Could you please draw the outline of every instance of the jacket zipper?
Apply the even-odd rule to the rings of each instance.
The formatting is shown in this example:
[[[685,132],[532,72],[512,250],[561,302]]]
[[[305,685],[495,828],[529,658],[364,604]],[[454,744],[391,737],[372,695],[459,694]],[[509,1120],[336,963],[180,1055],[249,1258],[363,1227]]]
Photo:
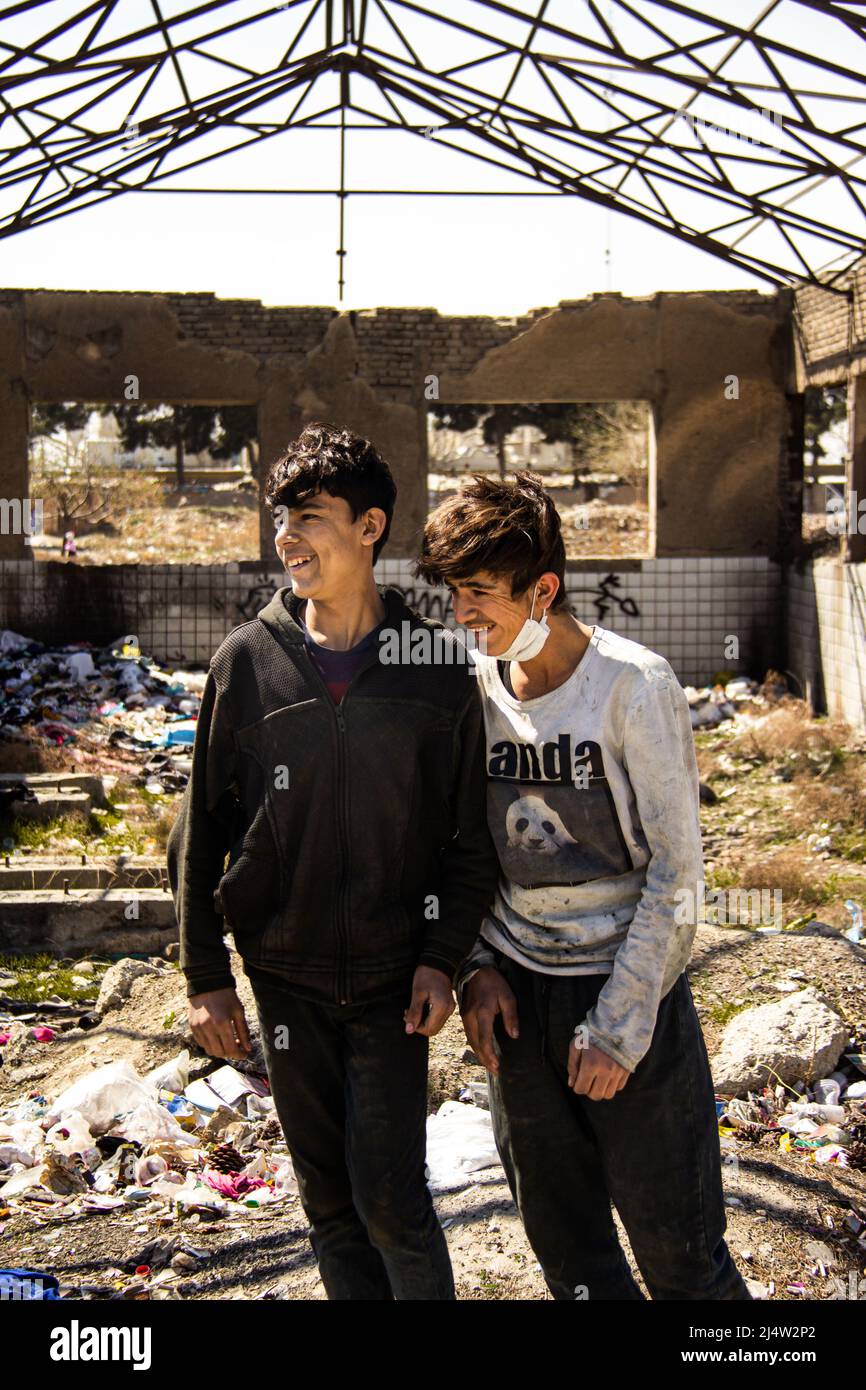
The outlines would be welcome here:
[[[337,721],[338,737],[337,783],[338,789],[339,828],[342,868],[338,903],[337,930],[339,944],[336,994],[337,1002],[343,1005],[352,1002],[348,982],[348,921],[349,915],[347,906],[349,872],[348,797],[348,780],[345,774],[346,755],[345,750],[346,725],[341,709],[327,692],[333,706]]]
[[[349,980],[349,954],[348,949],[349,927],[348,899],[349,895],[349,836],[348,832],[349,816],[348,779],[346,775],[346,723],[342,709],[350,692],[360,676],[376,662],[371,660],[359,669],[348,686],[339,705],[334,700],[317,668],[305,643],[303,647],[311,670],[335,716],[337,731],[337,778],[338,824],[341,854],[341,869],[337,924],[337,931],[339,944],[337,978],[335,998],[338,1004],[347,1005],[353,1002]]]

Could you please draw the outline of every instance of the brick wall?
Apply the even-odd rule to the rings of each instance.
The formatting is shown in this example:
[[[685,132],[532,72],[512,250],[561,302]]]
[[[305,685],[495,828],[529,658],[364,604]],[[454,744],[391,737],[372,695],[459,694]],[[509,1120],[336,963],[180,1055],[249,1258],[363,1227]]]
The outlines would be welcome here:
[[[842,383],[850,371],[866,373],[866,256],[853,266],[847,274],[839,279],[837,286],[847,292],[843,295],[815,286],[805,286],[795,293],[795,325],[807,383],[811,385],[828,385]]]
[[[269,307],[256,300],[220,300],[212,293],[167,293],[162,296],[178,317],[182,338],[206,345],[243,350],[262,357],[277,355],[299,359],[319,344],[331,319],[338,311],[327,306]]]
[[[585,305],[587,301],[562,300],[558,306],[537,307],[518,317],[442,315],[433,307],[380,307],[349,312],[358,347],[357,373],[387,400],[416,401],[419,382],[429,373],[459,374],[470,371],[490,349],[506,344],[556,307]],[[240,350],[261,358],[278,357],[299,360],[320,345],[329,323],[340,312],[332,306],[267,306],[254,299],[220,299],[213,293],[88,291],[88,300],[127,295],[133,300],[162,299],[178,318],[181,340],[213,348]],[[767,297],[754,290],[709,292],[713,302],[745,312],[766,313]],[[0,308],[22,306],[26,296],[36,290],[0,288]],[[66,295],[81,295],[80,291],[51,290],[50,294],[61,302]],[[623,299],[620,294],[597,294],[590,299]],[[674,296],[682,302],[694,296],[684,293]],[[657,296],[644,296],[648,303]]]

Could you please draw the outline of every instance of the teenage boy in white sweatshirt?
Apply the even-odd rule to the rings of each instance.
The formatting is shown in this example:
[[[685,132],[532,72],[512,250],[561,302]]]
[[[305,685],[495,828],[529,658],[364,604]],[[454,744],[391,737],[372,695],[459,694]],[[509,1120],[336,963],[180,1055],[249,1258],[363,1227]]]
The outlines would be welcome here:
[[[417,574],[449,588],[457,622],[478,634],[482,652],[476,659],[487,743],[488,819],[502,868],[495,900],[458,978],[466,1037],[489,1072],[491,1108],[496,1140],[516,1203],[554,1299],[642,1299],[617,1237],[610,1206],[615,1205],[653,1299],[749,1299],[726,1245],[718,1130],[708,1057],[686,975],[696,923],[683,922],[678,889],[695,894],[703,876],[697,769],[686,698],[668,662],[638,643],[572,617],[564,598],[565,557],[557,509],[536,478],[519,473],[513,484],[476,477],[430,516]]]

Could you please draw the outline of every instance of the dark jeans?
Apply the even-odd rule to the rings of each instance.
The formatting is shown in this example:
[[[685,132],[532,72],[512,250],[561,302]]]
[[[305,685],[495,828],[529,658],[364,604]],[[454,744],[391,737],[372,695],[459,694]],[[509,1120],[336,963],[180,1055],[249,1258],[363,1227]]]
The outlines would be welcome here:
[[[425,1179],[428,1042],[422,1035],[405,1035],[402,1013],[408,1004],[408,994],[364,1004],[341,1006],[299,998],[279,976],[246,967],[254,994],[273,1099],[298,1180],[300,1199],[311,1226],[310,1239],[328,1299],[453,1300],[453,1277],[447,1247]]]
[[[603,988],[608,976],[551,977],[530,971],[503,956],[500,969],[518,998],[520,1037],[508,1039],[497,1017],[495,1031],[501,1061],[499,1078],[490,1076],[490,1101],[496,1141],[525,1230],[555,1300],[642,1300],[619,1243],[611,1211],[611,1200],[620,1215],[638,1265],[654,1300],[714,1300],[751,1298],[726,1246],[719,1138],[709,1061],[688,981],[683,974],[661,1002],[650,1049],[614,1099],[596,1101],[575,1094],[567,1086],[568,1042]]]

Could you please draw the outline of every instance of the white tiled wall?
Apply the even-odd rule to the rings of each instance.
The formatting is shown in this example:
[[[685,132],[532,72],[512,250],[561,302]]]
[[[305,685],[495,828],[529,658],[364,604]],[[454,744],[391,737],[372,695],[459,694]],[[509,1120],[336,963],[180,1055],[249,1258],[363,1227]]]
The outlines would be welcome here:
[[[839,715],[856,727],[866,727],[866,565],[845,565],[830,559],[815,561],[801,571],[790,566],[783,577],[778,566],[761,557],[641,560],[617,571],[613,564],[569,571],[566,584],[572,607],[583,621],[600,623],[665,655],[684,684],[704,684],[720,669],[762,676],[771,665],[794,674],[817,708]],[[21,561],[0,562],[0,627],[10,626],[48,642],[108,641],[126,632],[138,633],[143,649],[167,664],[205,664],[231,627],[253,616],[286,578],[282,570],[233,565],[80,567],[74,577],[60,574],[61,566]],[[447,622],[451,619],[447,595],[413,580],[410,561],[383,560],[377,568],[377,580],[402,587],[413,605]],[[726,640],[738,639],[739,656],[726,655]]]
[[[124,633],[137,633],[143,649],[167,664],[205,664],[231,627],[255,615],[286,577],[282,570],[224,565],[81,567],[75,576],[57,575],[60,566],[17,561],[0,563],[0,626],[11,626],[47,641],[63,642],[89,640],[102,644]],[[568,572],[566,586],[574,610],[584,622],[602,624],[665,655],[684,684],[704,685],[720,669],[762,676],[769,666],[785,665],[779,646],[782,634],[779,567],[759,557],[641,560],[618,572],[611,564]],[[447,595],[413,580],[410,561],[382,560],[376,570],[378,582],[401,586],[412,606],[446,622],[452,620]],[[726,639],[737,638],[739,655],[726,655]],[[59,602],[66,579],[77,586]]]
[[[704,685],[715,673],[722,670],[763,675],[768,668],[782,663],[780,609],[780,567],[761,557],[641,560],[638,569],[617,571],[611,565],[567,573],[566,587],[574,612],[586,623],[599,623],[658,652],[669,660],[682,684]],[[376,570],[380,581],[414,590],[414,596],[440,594],[413,580],[408,562],[382,560]],[[431,616],[448,618],[448,610],[436,605]],[[725,654],[734,648],[729,639],[737,638],[739,657]],[[612,575],[614,583],[604,583]]]
[[[786,577],[789,665],[803,685],[804,693],[818,709],[843,718],[854,727],[866,729],[866,564],[846,564],[834,559],[818,559],[802,569],[790,568]]]

